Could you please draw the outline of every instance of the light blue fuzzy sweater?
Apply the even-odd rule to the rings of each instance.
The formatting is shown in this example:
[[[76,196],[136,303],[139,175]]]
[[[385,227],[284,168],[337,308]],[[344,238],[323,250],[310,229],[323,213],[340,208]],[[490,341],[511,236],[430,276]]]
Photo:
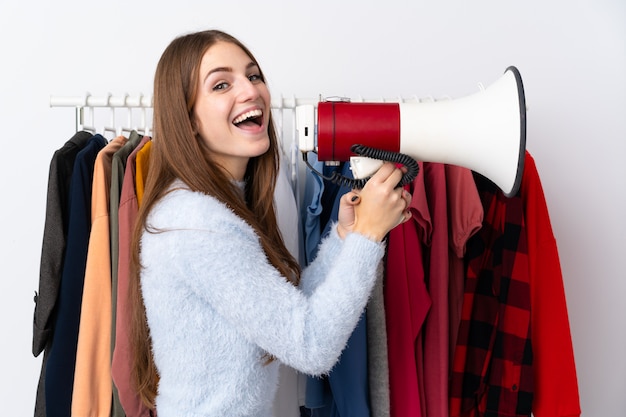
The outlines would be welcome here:
[[[234,417],[241,416],[270,417],[278,376],[278,360],[306,374],[318,375],[327,373],[337,361],[365,306],[376,278],[376,269],[384,254],[384,246],[357,234],[349,234],[343,241],[334,230],[321,246],[316,260],[303,273],[299,289],[286,281],[266,259],[257,236],[251,227],[215,198],[180,188],[167,195],[149,215],[149,225],[162,232],[143,234],[141,260],[144,267],[141,282],[156,364],[161,376],[156,404],[159,417]],[[266,365],[266,353],[278,359]]]

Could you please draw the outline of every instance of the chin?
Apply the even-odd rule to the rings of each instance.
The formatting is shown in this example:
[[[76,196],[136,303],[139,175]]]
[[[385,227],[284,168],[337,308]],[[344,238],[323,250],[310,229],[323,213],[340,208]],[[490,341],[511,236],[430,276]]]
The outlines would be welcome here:
[[[260,141],[259,140],[258,146],[259,144],[259,151],[260,151],[259,155],[262,154],[266,153],[270,148],[270,141],[269,136],[265,136],[265,138]]]
[[[260,149],[259,150],[258,154],[255,156],[259,156],[264,154],[268,152],[270,148],[269,144],[269,140],[266,145]]]

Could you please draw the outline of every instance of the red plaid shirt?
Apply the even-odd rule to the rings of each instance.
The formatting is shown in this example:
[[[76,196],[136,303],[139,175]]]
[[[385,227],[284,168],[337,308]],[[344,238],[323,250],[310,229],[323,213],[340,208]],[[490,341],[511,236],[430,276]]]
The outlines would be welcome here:
[[[484,209],[483,227],[468,243],[466,257],[467,267],[465,289],[461,321],[452,372],[450,416],[530,416],[533,395],[532,352],[530,341],[530,296],[526,236],[524,229],[523,204],[519,195],[507,199],[494,184],[477,175],[476,181]]]

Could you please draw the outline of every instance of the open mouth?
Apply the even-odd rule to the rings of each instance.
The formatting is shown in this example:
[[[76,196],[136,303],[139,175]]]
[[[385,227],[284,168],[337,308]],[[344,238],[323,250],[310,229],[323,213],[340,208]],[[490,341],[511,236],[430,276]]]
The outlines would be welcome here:
[[[241,128],[250,127],[260,127],[263,123],[263,113],[260,109],[256,109],[245,113],[237,117],[233,122],[234,125]]]

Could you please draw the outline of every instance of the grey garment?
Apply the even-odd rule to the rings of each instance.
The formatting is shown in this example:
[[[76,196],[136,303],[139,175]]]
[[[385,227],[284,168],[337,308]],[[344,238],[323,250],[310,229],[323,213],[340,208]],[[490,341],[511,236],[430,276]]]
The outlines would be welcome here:
[[[383,284],[384,276],[384,267],[382,261],[378,271],[378,276],[370,299],[367,308],[367,331],[368,369],[370,396],[370,407],[371,417],[390,417],[390,402],[388,360],[386,323],[384,300]]]
[[[117,290],[118,284],[119,226],[119,208],[121,191],[125,173],[126,161],[128,157],[144,137],[135,131],[132,131],[127,142],[113,155],[112,160],[109,219],[110,223],[111,267],[112,291],[112,300],[111,355],[115,347],[116,327]],[[119,398],[119,394],[114,382],[113,385],[113,399],[112,404],[111,417],[125,417],[126,415]]]
[[[54,153],[50,164],[47,195],[46,211],[40,264],[39,291],[35,295],[35,307],[33,321],[33,334],[32,353],[36,357],[45,350],[37,393],[35,408],[35,417],[46,417],[44,386],[47,355],[53,333],[54,313],[60,286],[66,242],[68,218],[68,207],[69,185],[72,174],[75,157],[93,135],[88,132],[81,131],[76,134]]]
[[[45,375],[47,360],[47,351],[48,350],[44,351],[44,356],[37,388],[35,405],[34,416],[37,417],[46,417],[45,398]]]

